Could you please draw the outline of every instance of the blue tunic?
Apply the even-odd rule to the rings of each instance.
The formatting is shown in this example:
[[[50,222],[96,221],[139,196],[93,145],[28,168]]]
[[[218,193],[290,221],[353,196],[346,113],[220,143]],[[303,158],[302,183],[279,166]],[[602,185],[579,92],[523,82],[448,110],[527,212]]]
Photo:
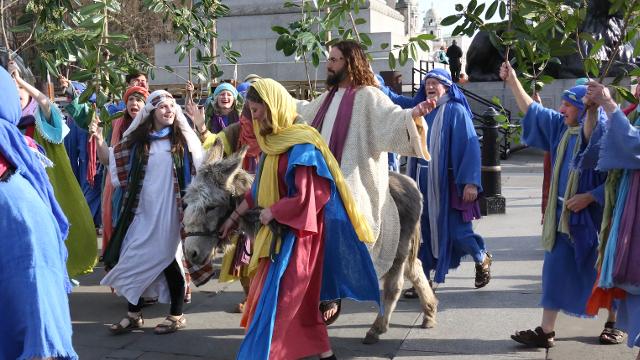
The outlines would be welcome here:
[[[478,193],[482,193],[480,148],[477,136],[471,119],[466,110],[460,103],[450,101],[442,106],[446,106],[442,128],[440,152],[441,156],[439,173],[440,207],[438,216],[439,252],[436,257],[432,252],[432,244],[427,195],[429,183],[428,174],[429,162],[422,159],[410,158],[407,165],[407,174],[416,181],[423,195],[424,204],[421,221],[422,241],[419,254],[425,274],[430,278],[430,271],[435,270],[435,282],[443,283],[449,270],[457,268],[464,256],[471,255],[476,264],[482,262],[486,250],[483,238],[473,232],[472,223],[463,221],[461,211],[452,208],[449,203],[450,187],[453,183],[458,196],[462,196],[465,184],[475,184],[478,188]],[[389,92],[388,94],[392,101],[404,108],[409,108],[424,100],[424,91],[423,86],[413,99]],[[424,116],[428,126],[427,143],[430,144],[433,125],[438,109]]]
[[[569,221],[570,225],[571,239],[565,234],[557,232],[553,250],[545,252],[542,277],[542,293],[541,306],[546,309],[557,310],[576,316],[587,316],[585,307],[596,278],[595,264],[597,257],[597,239],[604,201],[604,184],[606,174],[595,171],[586,170],[581,172],[577,193],[590,192],[597,201],[578,213],[571,213]],[[551,152],[552,164],[562,161],[558,180],[557,193],[548,195],[558,197],[556,217],[558,223],[564,203],[563,197],[566,190],[571,165],[574,160],[573,150],[579,135],[570,135],[563,159],[557,159],[557,149],[562,137],[567,129],[563,115],[556,111],[545,108],[537,103],[532,103],[522,121],[523,140],[527,145]]]

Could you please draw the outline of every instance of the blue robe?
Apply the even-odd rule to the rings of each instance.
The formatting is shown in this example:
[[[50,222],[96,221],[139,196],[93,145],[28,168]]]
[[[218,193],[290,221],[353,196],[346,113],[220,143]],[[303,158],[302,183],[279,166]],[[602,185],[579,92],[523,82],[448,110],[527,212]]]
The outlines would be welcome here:
[[[295,194],[295,166],[314,167],[317,174],[331,182],[331,196],[324,208],[324,255],[322,284],[320,298],[326,300],[349,298],[360,301],[375,301],[382,311],[377,277],[368,251],[364,243],[359,240],[349,219],[331,174],[322,155],[312,144],[293,145],[288,154],[288,165],[284,179],[290,196]],[[280,252],[270,267],[253,318],[237,355],[237,359],[268,359],[276,314],[280,279],[281,279],[287,267],[297,239],[292,231],[287,231],[283,234]],[[259,176],[253,184],[253,198],[257,200],[257,190],[259,186]]]
[[[581,161],[577,162],[580,168],[605,170],[624,169],[617,196],[614,214],[619,213],[626,202],[626,193],[622,189],[624,182],[628,184],[632,171],[640,170],[640,129],[640,117],[637,112],[631,113],[628,120],[622,110],[618,109],[610,115],[608,123],[598,123],[593,131],[589,142],[581,154]],[[640,292],[628,292],[632,289],[627,289],[626,297],[618,302],[618,309],[616,327],[628,333],[627,346],[632,347],[640,347]],[[635,119],[635,126],[631,126],[629,119]]]
[[[580,173],[577,194],[590,192],[597,200],[579,213],[571,213],[569,220],[571,239],[565,234],[557,232],[553,250],[545,252],[542,277],[542,293],[541,306],[546,309],[559,310],[571,315],[586,317],[586,305],[596,278],[595,263],[597,259],[597,237],[600,227],[604,202],[604,183],[606,179],[606,173],[586,169]],[[564,204],[563,199],[566,189],[571,165],[574,161],[573,150],[579,135],[570,135],[563,159],[557,159],[557,149],[563,135],[567,128],[563,115],[556,111],[545,108],[537,103],[532,103],[522,121],[522,141],[530,146],[550,152],[553,166],[558,161],[562,161],[558,180],[557,193],[548,195],[559,197],[555,217],[558,223]]]
[[[0,67],[0,92],[3,96],[3,101],[0,105],[0,154],[15,172],[7,181],[0,181],[0,243],[3,247],[0,256],[0,359],[31,359],[35,358],[78,359],[72,344],[72,331],[67,294],[71,288],[66,269],[67,250],[64,241],[68,234],[69,223],[56,199],[47,174],[38,157],[27,146],[25,139],[17,127],[22,114],[15,82],[4,69]]]
[[[442,158],[440,162],[439,176],[441,181],[440,186],[440,209],[438,217],[439,233],[438,245],[439,253],[437,259],[432,252],[431,240],[431,228],[429,220],[427,192],[429,183],[428,174],[429,162],[423,159],[409,158],[407,165],[407,174],[416,181],[423,195],[424,204],[421,221],[422,241],[419,254],[425,274],[429,277],[431,270],[435,270],[435,282],[443,283],[449,270],[457,268],[464,256],[471,255],[476,263],[482,263],[486,249],[483,238],[473,232],[472,223],[463,221],[461,211],[452,208],[449,201],[451,183],[455,186],[457,194],[461,198],[465,184],[473,184],[477,186],[479,195],[482,191],[480,148],[476,132],[466,109],[459,103],[449,101],[445,106],[440,154]],[[409,108],[424,100],[424,85],[413,99],[388,92],[392,101],[404,108]],[[428,126],[427,143],[430,141],[433,122],[439,109],[435,109],[425,117]]]

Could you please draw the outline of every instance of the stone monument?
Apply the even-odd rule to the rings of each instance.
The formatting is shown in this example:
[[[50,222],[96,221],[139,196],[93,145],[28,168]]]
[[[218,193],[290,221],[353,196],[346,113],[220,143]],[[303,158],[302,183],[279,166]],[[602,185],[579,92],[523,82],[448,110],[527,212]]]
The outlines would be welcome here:
[[[253,73],[265,77],[271,77],[280,81],[306,81],[306,72],[302,60],[296,62],[294,57],[287,57],[275,48],[277,34],[271,28],[276,25],[285,26],[301,18],[300,8],[284,8],[284,0],[228,0],[223,2],[231,8],[229,16],[219,19],[217,24],[218,46],[230,41],[233,49],[242,53],[237,66],[227,63],[225,58],[220,58],[219,65],[224,72],[223,79],[233,78],[234,72],[240,81],[247,75]],[[365,19],[366,23],[358,26],[359,31],[368,33],[373,43],[371,50],[379,50],[382,43],[393,45],[405,43],[409,37],[417,33],[418,14],[416,0],[369,0],[356,16]],[[186,78],[187,60],[180,62],[174,53],[175,43],[158,43],[155,47],[156,66],[170,65],[182,76]],[[177,84],[183,81],[173,74],[158,71],[152,84]],[[372,65],[375,72],[389,70],[386,53],[374,54]],[[311,80],[317,78],[322,83],[326,77],[324,58],[317,69],[310,66]],[[410,62],[399,70],[402,74],[404,84],[411,84],[411,80],[413,63]]]

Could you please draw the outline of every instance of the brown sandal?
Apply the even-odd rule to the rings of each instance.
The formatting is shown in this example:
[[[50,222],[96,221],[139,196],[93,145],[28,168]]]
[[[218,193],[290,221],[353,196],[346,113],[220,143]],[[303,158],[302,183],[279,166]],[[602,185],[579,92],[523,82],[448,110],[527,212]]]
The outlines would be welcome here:
[[[122,326],[120,322],[112,324],[109,329],[112,335],[119,335],[131,332],[132,330],[141,328],[144,324],[144,320],[141,314],[139,317],[135,318],[128,316],[122,319],[125,320],[125,319],[130,323],[126,326]]]
[[[324,321],[326,325],[330,325],[334,323],[338,318],[340,314],[341,310],[341,299],[337,299],[335,300],[327,301],[323,301],[321,302],[319,307],[320,311],[323,315],[323,319],[324,317],[324,313],[335,307],[336,308],[336,312],[331,316]]]
[[[186,328],[186,319],[184,315],[177,319],[173,319],[170,315],[164,319],[170,323],[164,322],[157,325],[154,329],[154,333],[159,335],[173,333],[180,329]]]
[[[481,288],[485,286],[489,283],[491,278],[491,274],[490,270],[492,263],[492,256],[489,252],[485,253],[485,258],[481,264],[476,264],[475,267],[476,274],[475,276],[475,280],[474,284],[476,288]]]
[[[515,341],[525,345],[529,347],[544,348],[550,348],[554,346],[554,342],[555,332],[545,333],[541,327],[536,327],[535,330],[516,331],[515,335],[511,335],[511,338]]]
[[[603,330],[599,337],[600,344],[606,345],[610,345],[621,344],[624,340],[625,333],[620,330],[615,328],[615,322],[606,322]]]

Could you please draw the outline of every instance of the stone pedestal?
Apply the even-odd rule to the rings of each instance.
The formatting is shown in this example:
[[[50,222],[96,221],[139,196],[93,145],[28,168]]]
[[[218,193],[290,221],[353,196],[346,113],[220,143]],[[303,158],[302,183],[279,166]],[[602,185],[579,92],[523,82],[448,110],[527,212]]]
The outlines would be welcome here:
[[[282,81],[306,81],[307,77],[303,60],[296,61],[294,57],[285,57],[282,52],[276,51],[275,45],[278,35],[271,28],[276,25],[285,27],[290,23],[300,19],[301,15],[298,8],[283,8],[284,0],[228,0],[223,2],[230,7],[230,15],[217,21],[218,42],[219,46],[229,41],[234,49],[242,54],[237,65],[228,64],[224,58],[220,56],[218,64],[224,73],[222,79],[232,79],[235,72],[237,79],[241,80],[247,75],[252,73]],[[366,23],[358,26],[359,31],[368,33],[373,43],[370,50],[380,50],[380,44],[388,43],[390,48],[397,44],[404,44],[407,40],[405,33],[405,20],[401,13],[388,6],[385,0],[369,0],[355,17],[365,19]],[[180,75],[187,78],[187,58],[180,62],[173,52],[176,43],[159,43],[155,45],[156,65],[161,66],[169,65]],[[174,74],[158,71],[151,84],[176,84],[184,82]],[[377,73],[384,70],[389,70],[386,53],[373,53],[372,69]],[[309,62],[310,78],[323,83],[326,78],[326,64],[322,61],[316,70]],[[411,61],[399,70],[405,83],[411,83],[413,63]],[[223,52],[218,48],[218,54]]]

